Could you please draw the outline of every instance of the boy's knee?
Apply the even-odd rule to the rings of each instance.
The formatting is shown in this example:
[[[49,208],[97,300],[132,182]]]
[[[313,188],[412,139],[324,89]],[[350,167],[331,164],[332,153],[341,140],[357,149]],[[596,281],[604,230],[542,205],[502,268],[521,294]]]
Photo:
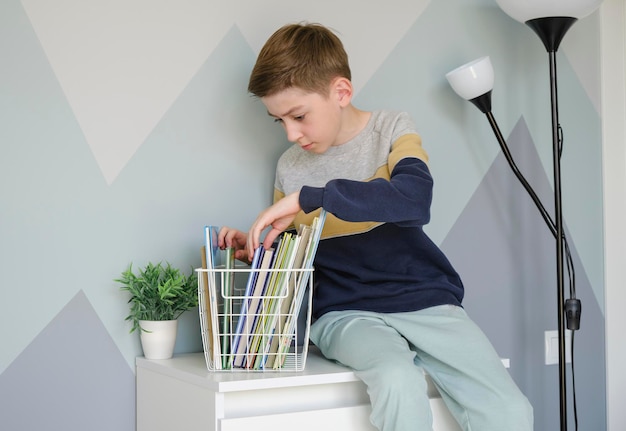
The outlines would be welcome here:
[[[371,369],[368,373],[376,382],[370,381],[379,393],[383,393],[385,397],[401,396],[405,397],[409,394],[426,392],[426,379],[423,370],[412,363],[405,361],[392,360],[380,366]]]

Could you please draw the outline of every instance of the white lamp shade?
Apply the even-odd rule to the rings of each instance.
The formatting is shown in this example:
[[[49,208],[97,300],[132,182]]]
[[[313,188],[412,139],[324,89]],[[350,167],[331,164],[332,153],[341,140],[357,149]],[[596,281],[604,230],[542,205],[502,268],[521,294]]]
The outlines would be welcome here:
[[[489,57],[487,56],[477,59],[457,68],[446,74],[446,77],[451,86],[458,95],[467,100],[471,100],[485,94],[493,89],[494,81],[494,71]]]
[[[523,23],[536,18],[555,17],[567,17],[580,19],[588,15],[598,8],[603,0],[496,0],[500,8],[511,17]]]

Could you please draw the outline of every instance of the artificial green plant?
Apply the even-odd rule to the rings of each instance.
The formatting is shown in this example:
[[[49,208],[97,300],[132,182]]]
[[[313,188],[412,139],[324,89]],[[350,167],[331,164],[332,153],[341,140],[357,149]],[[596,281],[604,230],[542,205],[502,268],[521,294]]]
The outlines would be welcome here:
[[[133,323],[130,333],[140,328],[139,321],[144,320],[160,321],[169,320],[176,320],[184,312],[198,305],[197,284],[197,276],[192,268],[190,275],[186,276],[178,269],[172,267],[168,262],[164,265],[160,263],[156,264],[149,263],[143,268],[133,273],[132,262],[119,278],[114,280],[122,285],[121,290],[130,292],[130,314],[125,318]]]

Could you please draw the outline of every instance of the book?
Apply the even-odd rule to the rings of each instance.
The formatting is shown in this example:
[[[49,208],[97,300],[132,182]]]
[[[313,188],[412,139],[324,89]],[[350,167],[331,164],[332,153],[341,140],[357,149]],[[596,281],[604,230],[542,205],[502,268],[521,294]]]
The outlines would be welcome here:
[[[245,299],[248,301],[248,308],[246,317],[246,327],[247,331],[244,335],[245,337],[245,344],[238,345],[244,351],[243,358],[236,364],[241,367],[247,367],[250,365],[247,359],[251,359],[250,355],[245,354],[249,349],[254,330],[262,313],[262,307],[263,297],[270,275],[270,270],[273,263],[275,248],[271,248],[264,251],[257,278],[248,298]]]
[[[311,231],[302,265],[303,272],[299,278],[294,294],[294,298],[291,302],[289,310],[283,331],[283,335],[279,341],[273,366],[274,370],[282,367],[286,358],[286,354],[296,333],[297,327],[297,320],[299,316],[304,297],[313,267],[313,263],[321,236],[326,217],[326,211],[321,209],[319,216],[314,219],[311,225]]]
[[[227,247],[224,251],[224,271],[221,275],[220,280],[222,304],[221,324],[221,353],[222,367],[225,369],[230,368],[229,353],[231,343],[230,336],[233,312],[232,307],[232,297],[234,293],[234,282],[235,276],[232,271],[235,265],[234,253],[235,253],[234,247]]]
[[[259,271],[255,271],[259,266],[261,262],[261,257],[264,253],[264,248],[261,246],[255,250],[255,252],[250,267],[251,270],[249,274],[244,292],[244,297],[241,306],[240,314],[234,336],[232,346],[232,352],[230,362],[231,366],[242,367],[245,360],[248,343],[248,337],[252,328],[252,320],[249,316],[249,298],[252,293],[259,275]]]
[[[265,367],[273,367],[278,349],[280,339],[287,335],[286,330],[286,323],[288,315],[292,307],[295,292],[300,278],[305,274],[297,269],[302,268],[312,232],[312,227],[307,225],[301,225],[298,235],[298,241],[294,245],[296,248],[294,252],[294,258],[291,267],[297,271],[286,273],[286,297],[280,298],[277,306],[278,310],[277,321],[276,319],[274,333],[279,336],[273,336],[269,348],[265,353]]]
[[[210,311],[211,339],[211,343],[212,363],[216,369],[221,369],[221,352],[219,336],[218,299],[215,268],[218,266],[217,257],[218,248],[217,243],[217,236],[218,230],[216,226],[205,226],[205,254],[207,278],[207,298]]]
[[[211,362],[211,367],[215,367],[212,363],[213,339],[213,328],[212,321],[211,302],[209,299],[208,284],[208,280],[206,246],[201,246],[201,264],[202,270],[200,274],[201,279],[201,283],[199,283],[199,290],[198,294],[201,300],[199,302],[199,310],[201,330],[203,334],[202,338],[205,355],[209,358],[206,362]]]
[[[266,295],[267,307],[262,315],[263,321],[261,345],[259,347],[254,366],[255,369],[261,369],[265,368],[268,357],[270,347],[276,331],[281,310],[281,304],[289,295],[289,280],[292,273],[288,271],[295,267],[294,266],[296,255],[301,239],[300,235],[294,235],[290,233],[285,233],[286,249],[283,261],[281,262],[276,283],[268,290]]]
[[[273,303],[275,299],[274,295],[284,274],[279,271],[272,271],[269,275],[257,312],[258,316],[252,329],[252,334],[247,357],[247,368],[253,367],[256,362],[256,355],[267,336],[266,328]],[[292,236],[291,232],[285,232],[281,237],[276,247],[275,256],[272,269],[281,268],[284,264],[288,251]]]

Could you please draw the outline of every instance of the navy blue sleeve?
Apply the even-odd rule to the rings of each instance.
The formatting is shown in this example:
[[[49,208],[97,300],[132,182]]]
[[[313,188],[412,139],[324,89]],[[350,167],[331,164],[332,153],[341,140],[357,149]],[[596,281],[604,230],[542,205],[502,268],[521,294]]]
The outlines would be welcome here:
[[[432,197],[433,181],[426,163],[418,158],[407,157],[397,163],[391,174],[390,180],[378,178],[366,182],[341,179],[330,180],[323,188],[304,186],[300,193],[300,204],[303,211],[307,213],[321,207],[343,220],[353,222],[360,222],[367,221],[393,223],[403,226],[422,226],[428,223],[430,219],[430,208]]]

